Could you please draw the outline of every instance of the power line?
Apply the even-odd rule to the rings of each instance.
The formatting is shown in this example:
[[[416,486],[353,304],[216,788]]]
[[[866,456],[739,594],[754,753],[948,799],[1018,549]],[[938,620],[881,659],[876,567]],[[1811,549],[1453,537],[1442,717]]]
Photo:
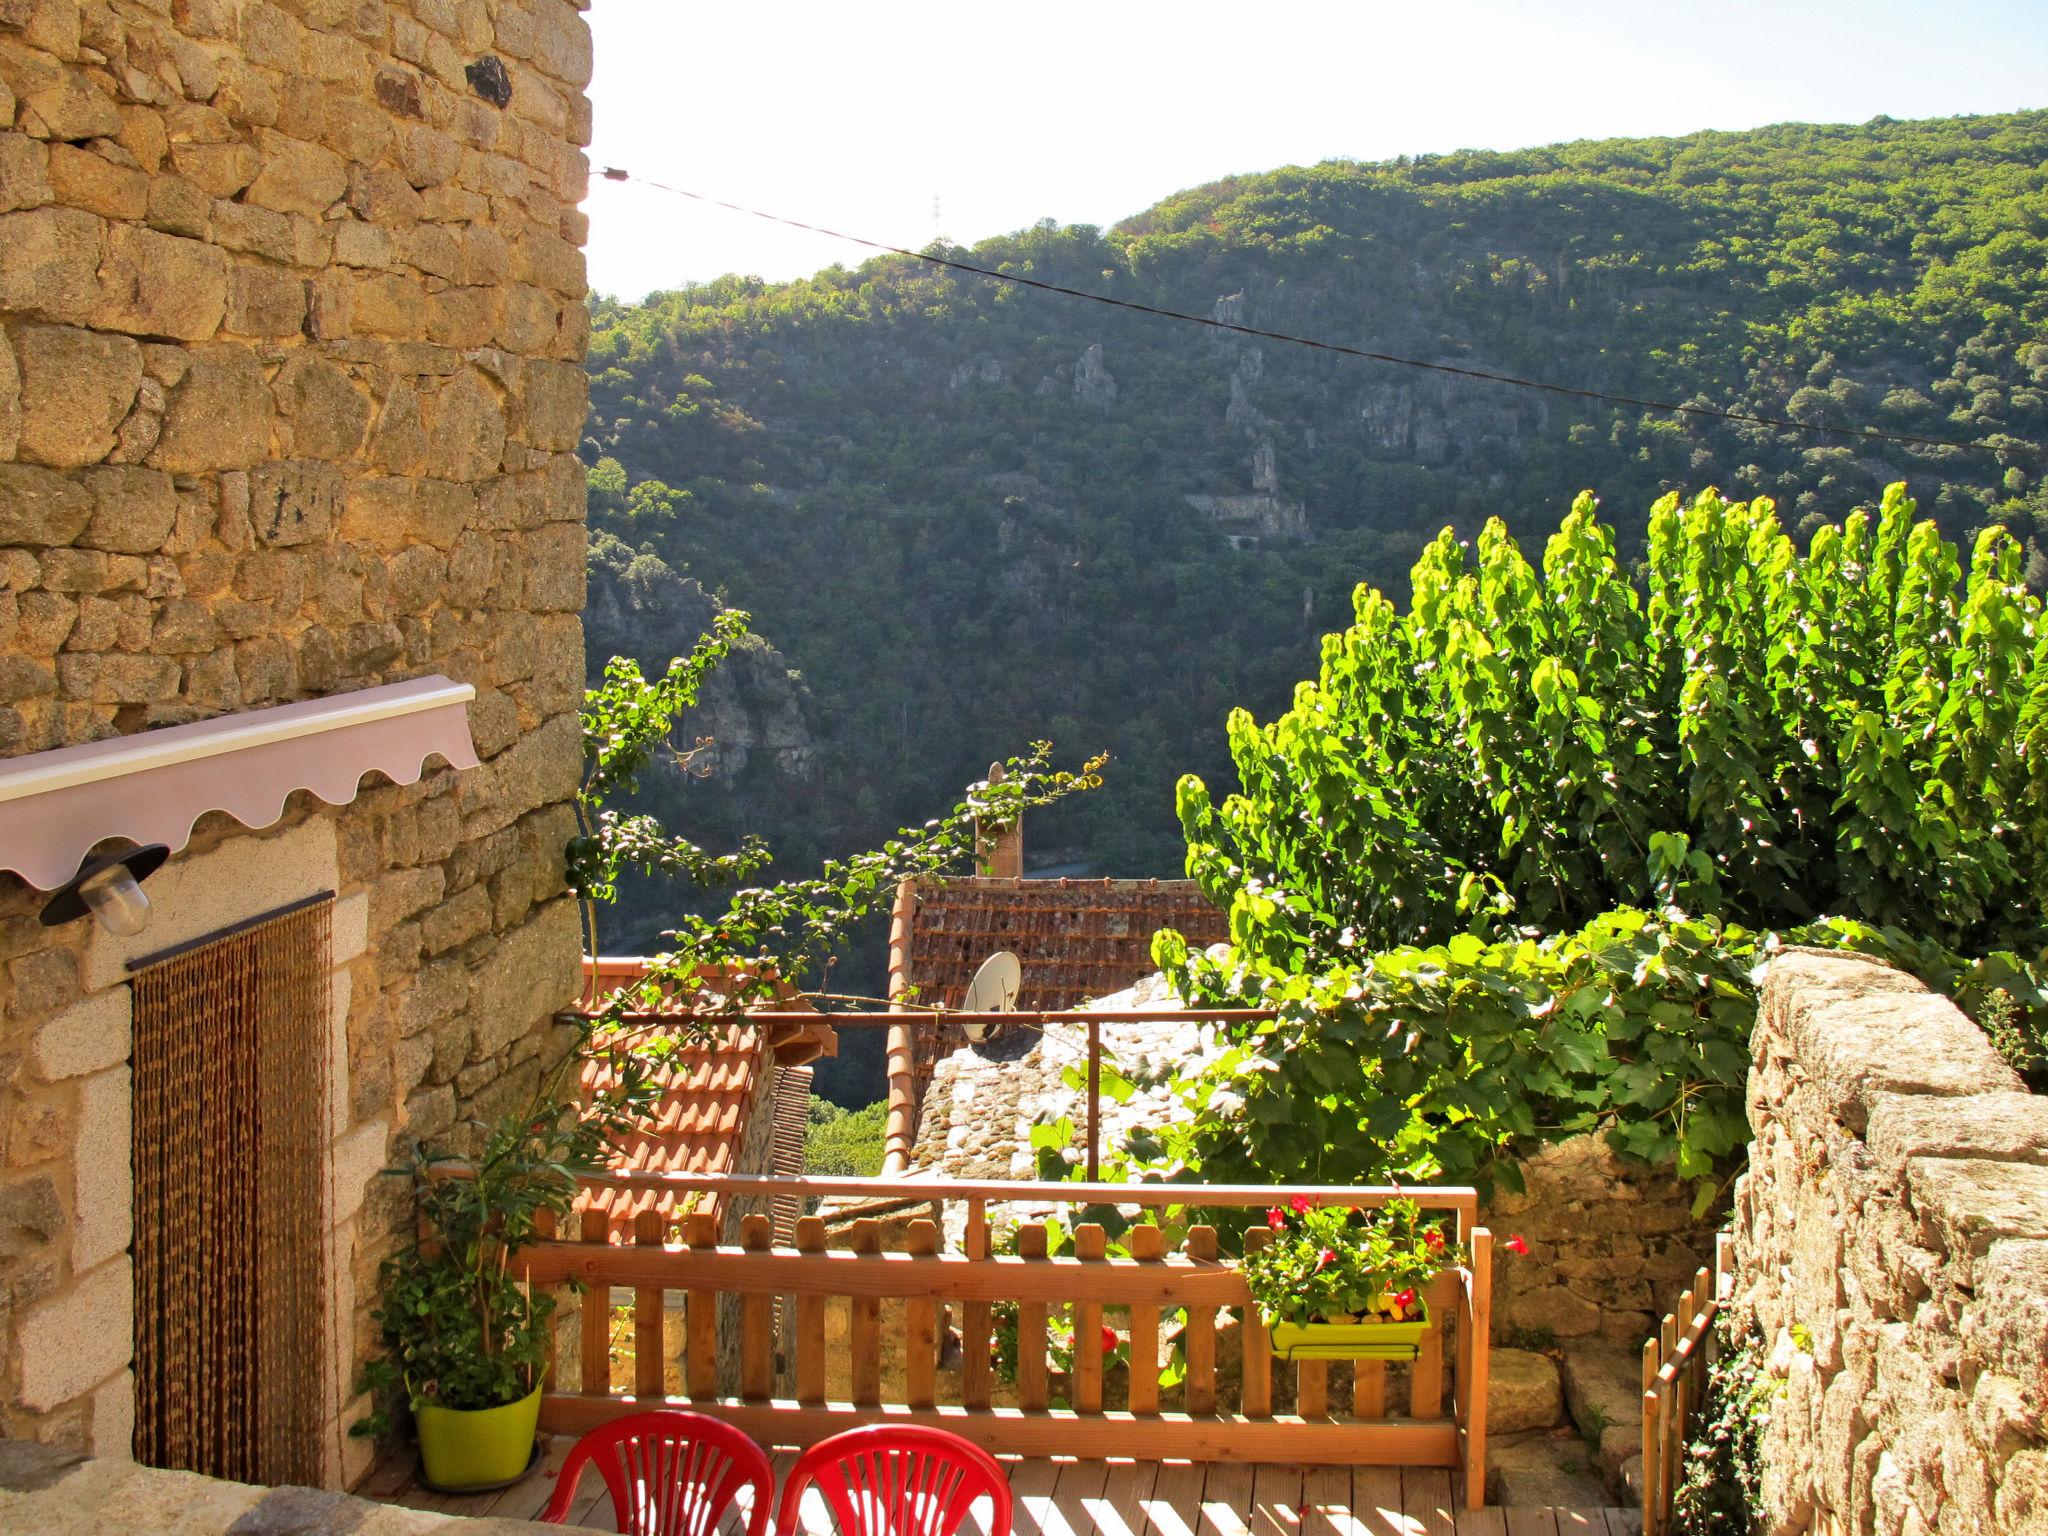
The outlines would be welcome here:
[[[1459,365],[1391,354],[1310,337],[1263,329],[1216,318],[1091,292],[870,239],[676,187],[608,165],[595,173],[610,181],[640,185],[706,205],[981,278],[1253,338],[1488,383],[1667,413],[1859,440],[1891,442],[1914,447],[1955,449],[2003,454],[2048,455],[2048,445],[1952,439],[1894,432],[1874,427],[1840,427],[1706,405],[1630,396]]]

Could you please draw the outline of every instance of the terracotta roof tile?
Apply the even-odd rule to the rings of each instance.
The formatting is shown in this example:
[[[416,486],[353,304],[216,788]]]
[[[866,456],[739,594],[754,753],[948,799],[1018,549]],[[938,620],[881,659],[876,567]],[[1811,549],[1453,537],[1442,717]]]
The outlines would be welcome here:
[[[1156,970],[1150,955],[1151,938],[1160,928],[1175,927],[1197,945],[1207,945],[1228,937],[1226,920],[1190,880],[1022,880],[979,877],[934,877],[918,880],[907,964],[900,976],[891,976],[891,995],[915,985],[919,1001],[959,1007],[976,969],[997,949],[1017,953],[1022,969],[1020,1008],[1068,1008],[1126,987]]]
[[[659,1094],[649,1119],[617,1143],[613,1166],[626,1171],[729,1172],[735,1168],[763,1072],[769,1071],[770,1052],[759,1031],[743,1025],[726,1025],[705,1042],[682,1049],[653,1076]],[[612,1243],[632,1242],[636,1218],[646,1210],[660,1211],[666,1229],[679,1221],[687,1200],[650,1191],[600,1191],[579,1196],[576,1211],[594,1209],[604,1215]],[[604,957],[597,964],[594,980],[600,993],[637,979],[645,963],[630,957]],[[583,1069],[582,1088],[591,1094],[616,1083],[616,1073],[595,1060]],[[715,1195],[687,1207],[722,1217]],[[686,1001],[673,1000],[660,1011],[685,1015],[693,1010]]]

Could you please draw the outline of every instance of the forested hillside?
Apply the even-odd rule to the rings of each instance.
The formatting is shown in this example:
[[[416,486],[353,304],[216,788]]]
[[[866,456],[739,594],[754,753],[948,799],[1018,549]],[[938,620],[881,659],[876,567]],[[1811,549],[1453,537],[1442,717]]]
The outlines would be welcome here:
[[[795,857],[867,843],[932,809],[994,758],[1042,736],[1074,755],[1110,749],[1110,783],[1032,829],[1032,862],[1085,861],[1100,873],[1178,875],[1183,855],[1171,799],[1178,772],[1230,782],[1221,721],[1231,704],[1273,715],[1362,580],[1396,591],[1427,538],[1501,513],[1518,532],[1553,529],[1579,489],[1594,488],[1629,538],[1655,495],[1673,488],[1777,497],[1788,524],[1841,514],[1901,477],[1954,538],[1999,519],[2031,541],[2029,580],[2048,579],[2048,507],[2031,454],[1914,448],[1682,418],[1448,377],[1247,339],[888,258],[783,285],[733,278],[594,310],[588,438],[595,531],[594,606],[687,579],[753,615],[773,653],[756,654],[725,728],[782,744],[690,789],[672,817],[709,842],[749,826]],[[1095,292],[1375,349],[1614,392],[1946,438],[2048,441],[2048,112],[2001,117],[1809,127],[1282,169],[1182,192],[1110,230],[1044,225],[949,255]],[[686,647],[702,594],[647,606],[648,621],[592,625],[593,667],[622,636],[655,663]]]

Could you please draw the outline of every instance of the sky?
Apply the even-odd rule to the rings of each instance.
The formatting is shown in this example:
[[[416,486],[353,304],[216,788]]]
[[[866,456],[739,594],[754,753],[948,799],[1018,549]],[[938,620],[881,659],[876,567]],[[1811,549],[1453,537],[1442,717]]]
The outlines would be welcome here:
[[[1369,160],[1463,148],[1509,149],[1582,138],[1670,135],[1788,121],[1839,122],[1997,112],[2048,105],[2048,0],[1581,0],[1577,4],[1270,0],[1211,5],[1204,0],[859,7],[788,0],[595,0],[594,164],[892,244],[920,247],[940,235],[965,244],[1041,220],[1109,225],[1178,190],[1229,175],[1334,158]],[[592,288],[624,299],[733,271],[779,280],[865,259],[862,249],[690,202],[642,185],[593,180],[588,251]]]

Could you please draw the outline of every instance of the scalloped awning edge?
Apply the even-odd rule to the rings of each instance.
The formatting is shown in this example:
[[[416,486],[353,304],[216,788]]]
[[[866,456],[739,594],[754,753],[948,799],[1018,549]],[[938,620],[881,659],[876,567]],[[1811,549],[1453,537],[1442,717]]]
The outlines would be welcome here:
[[[290,793],[305,788],[334,806],[354,800],[364,775],[374,770],[401,784],[415,783],[436,755],[458,770],[479,766],[466,713],[475,689],[438,675],[23,756],[0,763],[0,870],[14,871],[39,889],[52,890],[71,879],[94,844],[113,838],[183,849],[197,820],[209,811],[223,811],[253,830],[280,820]]]

